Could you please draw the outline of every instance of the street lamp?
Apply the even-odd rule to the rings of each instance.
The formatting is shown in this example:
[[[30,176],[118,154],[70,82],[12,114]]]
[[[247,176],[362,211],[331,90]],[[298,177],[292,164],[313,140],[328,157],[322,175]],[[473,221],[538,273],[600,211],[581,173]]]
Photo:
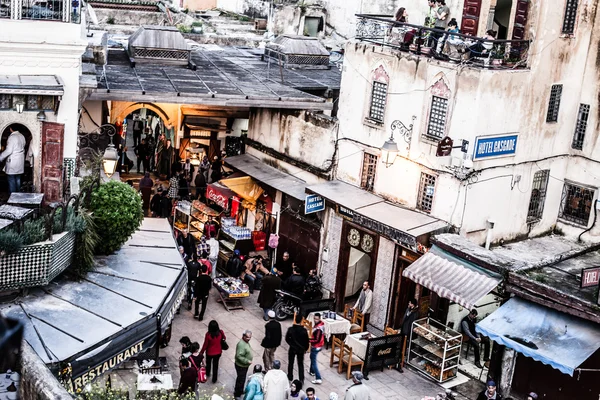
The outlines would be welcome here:
[[[15,103],[15,110],[20,114],[22,114],[24,110],[24,106],[25,106],[24,102],[20,101],[19,101]]]
[[[407,129],[401,121],[397,120],[393,121],[391,125],[391,136],[384,144],[381,148],[382,154],[382,159],[384,164],[387,168],[393,165],[397,156],[399,152],[398,146],[394,139],[394,133],[397,129],[400,135],[405,138],[404,139],[407,144],[409,149],[410,148],[413,126],[416,116],[412,116],[412,122]]]
[[[381,149],[382,153],[382,159],[384,164],[387,168],[392,166],[399,152],[398,146],[394,139],[392,131],[392,134],[388,140],[384,144]]]
[[[110,142],[106,149],[102,158],[102,163],[104,172],[106,176],[110,179],[113,175],[115,173],[119,158],[117,151],[112,141],[114,134],[115,136],[116,130],[111,126],[109,127],[113,129],[107,129],[107,134],[110,138]]]

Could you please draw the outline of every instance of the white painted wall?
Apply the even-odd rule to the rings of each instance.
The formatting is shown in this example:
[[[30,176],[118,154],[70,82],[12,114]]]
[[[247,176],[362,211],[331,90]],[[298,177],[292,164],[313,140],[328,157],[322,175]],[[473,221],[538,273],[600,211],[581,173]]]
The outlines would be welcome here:
[[[86,23],[79,24],[48,21],[18,20],[2,20],[0,24],[0,75],[57,75],[64,85],[64,92],[57,115],[47,112],[47,121],[65,124],[64,147],[64,158],[72,158],[76,157],[78,118],[79,77],[81,72],[81,57],[87,44],[82,38],[82,26]],[[21,115],[10,113],[3,120],[6,125],[13,122],[24,123],[31,131],[33,136],[35,164],[36,185],[39,189],[39,178],[41,163],[40,125],[36,118],[36,113],[25,112]]]
[[[360,43],[349,43],[346,48],[339,108],[339,137],[358,141],[370,146],[359,145],[349,140],[340,141],[337,177],[354,184],[360,184],[363,151],[380,154],[378,150],[390,135],[392,121],[399,120],[408,125],[416,115],[410,152],[401,138],[396,138],[401,151],[401,156],[390,169],[379,163],[374,192],[410,207],[416,207],[421,170],[438,176],[432,214],[460,228],[461,233],[471,235],[475,241],[483,242],[486,219],[495,219],[494,240],[515,238],[519,235],[535,235],[550,230],[556,225],[570,236],[578,235],[583,229],[557,221],[564,179],[600,188],[600,174],[595,173],[600,157],[598,92],[600,85],[597,60],[600,37],[600,14],[590,21],[588,3],[582,4],[576,35],[570,39],[561,37],[562,13],[556,12],[558,6],[547,1],[533,5],[530,11],[532,45],[530,62],[531,70],[487,70],[460,66]],[[431,86],[441,79],[451,92],[446,134],[458,142],[463,138],[470,142],[470,157],[477,136],[497,134],[518,133],[519,139],[516,156],[474,162],[474,169],[480,172],[476,181],[460,181],[448,173],[449,157],[439,158],[435,157],[436,143],[421,137],[426,130],[431,97]],[[381,64],[390,76],[385,121],[383,127],[374,127],[364,122],[369,103],[372,72]],[[539,169],[551,169],[543,219],[529,231],[526,220],[533,176]],[[591,104],[591,108],[583,151],[573,150],[571,146],[579,103]],[[546,123],[546,114],[551,85],[556,83],[564,84],[558,123]],[[600,229],[595,229],[583,239],[600,241]],[[522,175],[519,184],[512,183],[514,175]],[[463,156],[458,149],[451,154],[457,157]]]

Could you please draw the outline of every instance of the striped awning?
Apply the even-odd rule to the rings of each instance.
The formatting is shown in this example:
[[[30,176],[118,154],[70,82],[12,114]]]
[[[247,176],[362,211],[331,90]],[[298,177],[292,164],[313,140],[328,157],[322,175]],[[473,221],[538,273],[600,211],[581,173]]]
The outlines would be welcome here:
[[[448,299],[468,309],[472,308],[481,299],[493,290],[501,281],[500,276],[484,270],[466,261],[452,255],[433,245],[432,249],[404,270],[403,275],[415,282],[437,293],[440,297]]]

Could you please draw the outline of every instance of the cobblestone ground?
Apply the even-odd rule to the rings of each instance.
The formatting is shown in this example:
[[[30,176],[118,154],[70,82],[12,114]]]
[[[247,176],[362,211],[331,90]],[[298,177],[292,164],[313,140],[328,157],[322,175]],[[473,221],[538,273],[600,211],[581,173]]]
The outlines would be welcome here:
[[[176,367],[180,353],[179,338],[186,335],[193,341],[197,341],[202,344],[209,320],[216,319],[228,338],[230,349],[225,351],[220,361],[219,381],[216,385],[224,386],[224,393],[232,394],[235,380],[234,357],[235,347],[245,329],[249,329],[254,333],[250,343],[254,354],[254,363],[262,363],[262,349],[260,343],[264,335],[264,322],[262,318],[262,311],[256,303],[257,293],[242,301],[246,309],[227,312],[222,305],[216,302],[218,295],[213,288],[203,322],[194,319],[191,311],[187,311],[185,301],[182,306],[180,314],[174,319],[172,339],[169,346],[161,350],[161,356],[166,356],[173,375],[174,384],[178,384],[179,376]],[[405,369],[403,375],[395,370],[373,371],[369,374],[369,380],[364,382],[372,391],[372,400],[394,399],[409,400],[420,400],[426,396],[431,396],[443,391],[441,387],[413,371]],[[324,382],[318,386],[310,384],[308,369],[308,353],[305,358],[306,374],[305,388],[309,386],[315,387],[321,400],[327,400],[330,392],[336,392],[342,400],[347,387],[351,385],[345,374],[338,374],[336,366],[329,368],[330,350],[323,350],[319,356],[319,366]],[[287,355],[288,347],[285,340],[276,352],[276,358],[281,361],[283,370],[287,371]],[[291,324],[291,320],[282,322],[283,335]],[[215,386],[208,381],[203,387],[211,390]]]

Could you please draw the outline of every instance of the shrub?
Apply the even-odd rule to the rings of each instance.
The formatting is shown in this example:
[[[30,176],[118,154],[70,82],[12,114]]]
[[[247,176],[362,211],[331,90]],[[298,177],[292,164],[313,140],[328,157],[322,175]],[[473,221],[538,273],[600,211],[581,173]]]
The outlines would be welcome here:
[[[94,251],[99,242],[99,237],[96,231],[96,227],[94,223],[92,214],[84,209],[80,209],[79,215],[68,222],[70,229],[77,233],[74,258],[71,267],[71,271],[80,276],[82,276],[93,270],[94,266]]]
[[[192,22],[191,26],[194,27],[202,27],[203,25],[204,24],[200,21],[196,21]]]
[[[176,26],[181,33],[190,33],[192,32],[192,28],[190,26],[182,25],[184,24],[180,24]]]
[[[100,185],[92,194],[90,204],[90,209],[93,213],[93,220],[95,224],[99,239],[95,249],[95,254],[110,254],[119,249],[139,226],[143,218],[142,203],[141,196],[130,186],[124,183],[117,181],[110,181]]]
[[[0,254],[10,254],[18,252],[24,243],[24,236],[10,229],[6,229],[1,231],[0,232]]]
[[[27,220],[23,225],[22,236],[23,234],[23,244],[28,245],[46,240],[45,219],[41,217],[36,219],[31,220]]]

